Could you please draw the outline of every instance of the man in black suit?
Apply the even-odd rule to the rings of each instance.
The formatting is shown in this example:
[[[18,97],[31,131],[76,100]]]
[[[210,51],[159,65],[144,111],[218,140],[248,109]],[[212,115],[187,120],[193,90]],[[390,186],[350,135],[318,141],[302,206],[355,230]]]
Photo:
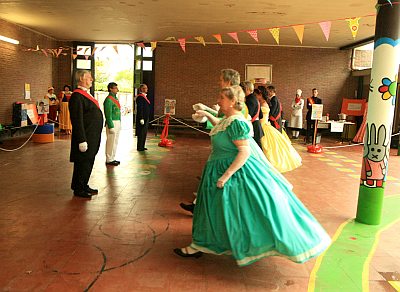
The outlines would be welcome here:
[[[74,167],[71,187],[75,196],[89,198],[93,195],[97,194],[98,190],[90,188],[88,183],[92,170],[96,155],[99,149],[100,145],[102,128],[104,124],[103,119],[103,115],[98,102],[90,93],[90,88],[93,82],[91,72],[86,70],[78,70],[74,76],[78,85],[74,91],[70,99],[69,104],[70,117],[72,125],[72,133],[71,142],[70,161],[74,163]]]
[[[262,150],[261,139],[264,135],[262,127],[260,121],[263,118],[263,114],[261,110],[260,104],[253,92],[254,90],[254,84],[249,81],[245,81],[240,84],[245,94],[245,103],[248,109],[248,112],[251,117],[251,123],[252,121],[254,135],[253,137],[256,142]]]
[[[136,98],[136,124],[137,146],[137,151],[144,151],[148,149],[145,146],[145,145],[149,123],[150,109],[151,109],[149,100],[147,97],[148,88],[146,84],[141,84],[139,87],[139,93]]]
[[[282,133],[282,107],[280,102],[277,96],[276,95],[276,90],[274,86],[270,85],[271,86],[267,86],[268,102],[270,108],[269,119],[270,122],[272,126],[276,128],[278,131]]]
[[[308,98],[307,99],[307,108],[308,110],[306,115],[307,127],[306,139],[306,143],[312,143],[314,140],[314,131],[315,121],[311,119],[312,109],[312,105],[315,104],[322,104],[322,99],[318,97],[318,92],[317,88],[313,88],[312,91],[312,96]]]

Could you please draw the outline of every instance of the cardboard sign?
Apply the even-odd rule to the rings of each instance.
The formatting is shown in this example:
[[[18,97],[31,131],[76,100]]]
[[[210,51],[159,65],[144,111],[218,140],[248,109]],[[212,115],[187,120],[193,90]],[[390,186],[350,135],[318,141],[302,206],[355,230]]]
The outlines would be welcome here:
[[[312,108],[311,117],[312,120],[322,120],[323,109],[323,105],[321,104],[312,104]]]

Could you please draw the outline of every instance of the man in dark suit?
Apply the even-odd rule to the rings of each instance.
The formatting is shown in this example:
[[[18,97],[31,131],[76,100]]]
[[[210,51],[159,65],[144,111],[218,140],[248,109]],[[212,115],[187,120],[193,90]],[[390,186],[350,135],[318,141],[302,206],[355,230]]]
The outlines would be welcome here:
[[[248,112],[251,117],[251,123],[252,121],[254,135],[253,137],[256,142],[262,150],[261,139],[264,135],[262,127],[260,121],[263,118],[263,114],[261,110],[260,104],[253,92],[254,90],[254,84],[249,81],[245,81],[240,84],[245,94],[245,103],[248,109]]]
[[[270,122],[272,126],[276,128],[278,131],[282,133],[282,107],[280,102],[277,96],[276,95],[276,90],[274,86],[270,85],[271,86],[267,86],[268,102],[270,108],[269,119]]]
[[[307,127],[306,139],[306,143],[312,143],[314,140],[314,131],[315,121],[311,119],[312,109],[312,105],[315,104],[322,104],[322,100],[318,96],[318,91],[315,87],[312,90],[312,96],[308,98],[307,99],[307,108],[308,110],[306,115]]]
[[[139,93],[136,98],[136,124],[137,146],[137,151],[144,151],[148,149],[145,146],[145,145],[149,123],[150,109],[151,109],[149,100],[147,97],[148,88],[146,84],[141,84],[139,88]]]
[[[96,155],[99,150],[103,125],[103,115],[100,109],[98,101],[91,95],[89,90],[93,83],[93,79],[90,71],[84,70],[78,70],[74,76],[78,85],[74,91],[70,99],[69,104],[70,117],[72,125],[72,133],[71,142],[70,161],[74,163],[74,167],[71,187],[75,196],[79,197],[88,198],[98,193],[98,190],[90,188],[88,183],[92,170]]]

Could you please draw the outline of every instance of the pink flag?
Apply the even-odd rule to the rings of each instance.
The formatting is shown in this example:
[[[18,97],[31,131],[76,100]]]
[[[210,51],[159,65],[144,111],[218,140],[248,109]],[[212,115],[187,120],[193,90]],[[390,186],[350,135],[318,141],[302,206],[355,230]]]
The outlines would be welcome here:
[[[145,44],[142,42],[138,42],[140,43],[136,43],[136,45],[144,49],[145,49]]]
[[[329,38],[331,27],[331,21],[327,21],[325,22],[320,22],[319,24],[324,34],[327,41],[329,40]]]
[[[46,57],[48,57],[48,55],[46,51],[47,50],[42,49],[41,50]]]
[[[239,44],[239,40],[237,34],[237,32],[234,32],[230,33],[226,33],[231,37]]]
[[[178,41],[183,51],[186,52],[185,43],[186,43],[186,39],[184,38],[179,38]]]
[[[250,30],[246,32],[249,33],[252,38],[257,42],[259,42],[258,37],[258,35],[257,30]]]

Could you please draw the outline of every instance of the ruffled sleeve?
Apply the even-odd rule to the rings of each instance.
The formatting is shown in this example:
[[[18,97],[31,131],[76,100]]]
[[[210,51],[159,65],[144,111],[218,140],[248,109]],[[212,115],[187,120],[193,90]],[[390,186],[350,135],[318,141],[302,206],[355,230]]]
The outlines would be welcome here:
[[[251,138],[250,133],[250,129],[249,124],[245,121],[243,120],[235,119],[226,130],[228,134],[232,141],[237,140],[244,140],[249,139]]]

